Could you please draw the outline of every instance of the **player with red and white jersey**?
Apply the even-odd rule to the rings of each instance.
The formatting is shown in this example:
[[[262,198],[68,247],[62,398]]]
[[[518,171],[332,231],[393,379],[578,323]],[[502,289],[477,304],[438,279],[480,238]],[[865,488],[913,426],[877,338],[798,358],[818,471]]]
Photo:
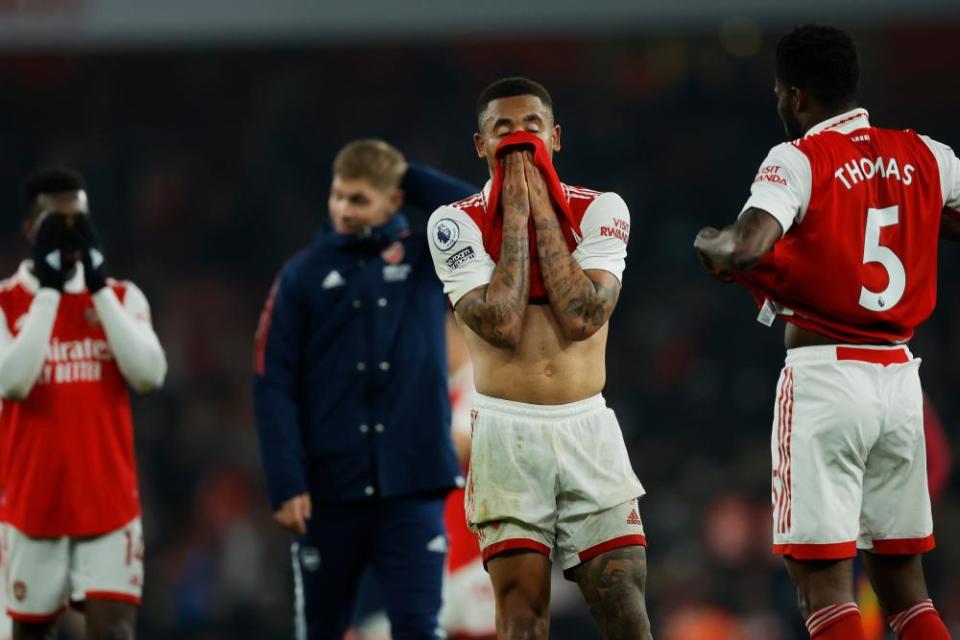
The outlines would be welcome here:
[[[25,186],[27,210],[23,229],[34,247],[34,260],[23,262],[15,275],[0,284],[0,394],[4,399],[0,418],[0,467],[2,475],[8,605],[16,639],[47,638],[66,603],[77,605],[84,609],[88,637],[133,638],[136,609],[143,585],[143,547],[128,384],[141,393],[161,386],[166,372],[166,357],[152,328],[147,300],[135,284],[106,279],[102,250],[91,222],[83,178],[69,169],[45,169],[32,174]]]
[[[468,528],[465,507],[465,489],[458,487],[447,496],[444,516],[449,544],[444,582],[443,605],[439,618],[441,626],[451,640],[483,640],[496,638],[495,609],[496,605],[492,585],[483,565],[483,559],[477,535]],[[472,365],[464,338],[451,313],[447,319],[447,355],[452,416],[451,429],[455,449],[464,471],[469,471],[469,464],[472,422],[471,418],[476,392]]]
[[[927,594],[920,555],[934,547],[924,439],[923,400],[918,372],[920,362],[906,346],[916,327],[930,315],[936,302],[936,259],[943,212],[960,208],[960,161],[949,148],[913,132],[872,127],[866,111],[856,106],[859,64],[855,43],[845,31],[809,24],[786,35],[778,44],[776,90],[780,116],[792,141],[774,147],[760,169],[738,221],[725,229],[703,228],[694,244],[704,265],[720,280],[739,282],[753,293],[760,308],[759,320],[769,326],[778,316],[786,321],[786,363],[779,380],[772,440],[773,476],[774,552],[783,556],[797,585],[811,638],[861,640],[864,633],[853,591],[852,560],[862,549],[864,564],[893,630],[904,640],[940,640],[950,637]]]
[[[603,397],[608,322],[619,300],[631,217],[622,197],[561,183],[551,158],[560,148],[560,128],[554,121],[552,98],[544,86],[525,78],[504,78],[484,89],[477,102],[478,131],[474,136],[476,154],[486,160],[491,179],[480,194],[436,209],[428,225],[434,266],[455,311],[473,362],[476,388],[465,514],[477,534],[496,599],[497,630],[500,637],[548,638],[551,559],[556,558],[566,577],[578,584],[604,637],[647,640],[652,636],[645,606],[646,540],[636,501],[645,492],[632,467],[619,423]]]

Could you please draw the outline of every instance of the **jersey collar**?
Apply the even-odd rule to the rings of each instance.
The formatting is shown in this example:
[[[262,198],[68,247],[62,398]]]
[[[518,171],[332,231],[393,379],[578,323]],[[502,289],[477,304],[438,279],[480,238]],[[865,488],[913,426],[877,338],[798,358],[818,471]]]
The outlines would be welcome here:
[[[484,212],[487,213],[488,205],[490,199],[490,195],[492,188],[492,179],[488,179],[483,188],[481,192],[482,200],[482,204]],[[561,182],[568,199],[569,201],[569,193],[567,190],[567,185]]]
[[[24,260],[19,266],[17,273],[17,278],[30,293],[36,293],[40,288],[38,280],[32,271],[33,264],[33,260]],[[77,263],[75,272],[71,278],[64,283],[64,293],[75,294],[82,293],[85,289],[85,283],[82,263]]]
[[[845,134],[849,133],[856,130],[869,127],[869,114],[867,110],[863,108],[859,108],[840,114],[821,122],[814,126],[806,133],[804,137],[808,137],[826,131],[834,131]]]

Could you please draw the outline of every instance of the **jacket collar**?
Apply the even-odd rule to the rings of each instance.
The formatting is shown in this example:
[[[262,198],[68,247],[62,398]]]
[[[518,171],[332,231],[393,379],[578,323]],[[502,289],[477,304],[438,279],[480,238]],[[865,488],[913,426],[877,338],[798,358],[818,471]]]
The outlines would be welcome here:
[[[409,224],[406,217],[402,213],[398,212],[391,217],[386,223],[378,227],[373,227],[360,234],[337,234],[330,226],[326,226],[320,233],[319,239],[326,241],[332,239],[338,246],[351,247],[365,247],[374,246],[379,247],[401,239],[410,234]]]

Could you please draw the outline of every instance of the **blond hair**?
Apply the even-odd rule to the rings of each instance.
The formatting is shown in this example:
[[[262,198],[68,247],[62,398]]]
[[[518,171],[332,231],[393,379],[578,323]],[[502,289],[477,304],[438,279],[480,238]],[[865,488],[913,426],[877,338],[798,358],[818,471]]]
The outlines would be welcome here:
[[[398,187],[408,167],[407,163],[402,153],[395,147],[382,140],[376,139],[361,139],[350,142],[339,151],[334,159],[333,168],[334,175],[346,179],[366,179],[376,188],[386,190]]]

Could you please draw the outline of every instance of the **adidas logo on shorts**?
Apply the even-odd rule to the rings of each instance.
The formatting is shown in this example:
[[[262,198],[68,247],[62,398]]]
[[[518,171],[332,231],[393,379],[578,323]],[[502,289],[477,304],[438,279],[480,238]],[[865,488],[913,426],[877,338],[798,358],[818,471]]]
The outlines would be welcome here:
[[[643,525],[638,512],[634,507],[630,513],[626,520],[626,524],[633,525]]]

